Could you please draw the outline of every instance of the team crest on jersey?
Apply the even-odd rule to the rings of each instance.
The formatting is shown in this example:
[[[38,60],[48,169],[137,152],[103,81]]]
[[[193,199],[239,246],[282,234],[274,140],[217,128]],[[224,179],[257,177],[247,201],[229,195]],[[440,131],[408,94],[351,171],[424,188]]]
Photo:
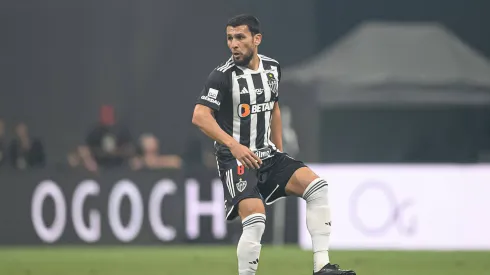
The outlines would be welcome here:
[[[267,81],[272,93],[273,93],[277,94],[278,88],[278,82],[273,73],[267,73]]]
[[[237,189],[239,192],[243,192],[245,189],[247,185],[247,181],[245,181],[241,179],[240,180],[236,185]]]

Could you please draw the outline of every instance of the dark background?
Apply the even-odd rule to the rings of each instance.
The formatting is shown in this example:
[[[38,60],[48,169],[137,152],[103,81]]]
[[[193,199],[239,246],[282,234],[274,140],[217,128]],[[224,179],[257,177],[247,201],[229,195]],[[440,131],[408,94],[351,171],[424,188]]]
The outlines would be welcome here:
[[[180,154],[185,151],[188,139],[198,133],[190,123],[195,100],[209,72],[228,57],[224,33],[227,18],[237,13],[250,12],[258,16],[263,25],[264,41],[261,52],[280,61],[283,67],[294,65],[318,52],[338,39],[362,21],[372,19],[404,21],[439,21],[476,50],[490,58],[490,17],[486,16],[490,8],[490,1],[433,0],[309,1],[275,0],[263,1],[228,1],[220,0],[198,1],[174,0],[161,1],[153,0],[132,1],[126,0],[71,1],[61,0],[42,1],[1,1],[0,6],[1,59],[0,74],[0,117],[6,121],[9,130],[17,121],[25,121],[29,126],[32,134],[43,139],[48,155],[48,164],[64,161],[67,151],[83,142],[87,131],[97,120],[99,106],[103,104],[115,105],[118,119],[128,125],[134,136],[146,131],[153,131],[162,141],[163,151]],[[298,113],[306,104],[291,99],[295,96],[284,92],[281,97]],[[313,133],[299,132],[299,142],[305,146],[316,137]],[[318,160],[314,149],[304,150],[301,156],[306,161]]]

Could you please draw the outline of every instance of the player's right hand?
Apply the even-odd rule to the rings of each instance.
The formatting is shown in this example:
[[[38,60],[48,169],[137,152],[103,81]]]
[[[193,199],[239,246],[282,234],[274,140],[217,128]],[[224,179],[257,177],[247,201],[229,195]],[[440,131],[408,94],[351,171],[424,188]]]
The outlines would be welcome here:
[[[259,169],[262,164],[262,160],[256,155],[247,147],[241,144],[237,143],[236,144],[232,146],[229,148],[233,156],[239,161],[246,167],[250,169],[254,169],[252,168]]]

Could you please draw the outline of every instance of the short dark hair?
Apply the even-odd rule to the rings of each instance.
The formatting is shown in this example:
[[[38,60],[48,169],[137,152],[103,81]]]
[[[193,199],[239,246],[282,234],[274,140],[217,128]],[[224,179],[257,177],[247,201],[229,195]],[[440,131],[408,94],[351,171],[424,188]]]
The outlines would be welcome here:
[[[254,16],[247,14],[242,14],[235,16],[230,19],[229,20],[226,26],[237,27],[237,26],[246,25],[251,33],[253,35],[261,33],[260,28],[260,23],[258,19]]]

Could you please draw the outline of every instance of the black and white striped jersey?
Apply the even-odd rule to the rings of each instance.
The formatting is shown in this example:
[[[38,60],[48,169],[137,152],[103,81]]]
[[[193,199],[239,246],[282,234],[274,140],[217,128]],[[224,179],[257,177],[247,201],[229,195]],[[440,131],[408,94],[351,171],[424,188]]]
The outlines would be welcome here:
[[[231,58],[213,70],[209,76],[196,103],[207,106],[214,110],[215,118],[220,127],[233,138],[249,148],[263,159],[270,157],[277,150],[270,138],[271,130],[271,116],[274,105],[278,100],[278,87],[281,77],[281,71],[279,63],[275,60],[263,55],[259,55],[260,63],[258,70],[254,70],[236,65]],[[233,157],[228,148],[215,142],[216,155],[221,163]]]

